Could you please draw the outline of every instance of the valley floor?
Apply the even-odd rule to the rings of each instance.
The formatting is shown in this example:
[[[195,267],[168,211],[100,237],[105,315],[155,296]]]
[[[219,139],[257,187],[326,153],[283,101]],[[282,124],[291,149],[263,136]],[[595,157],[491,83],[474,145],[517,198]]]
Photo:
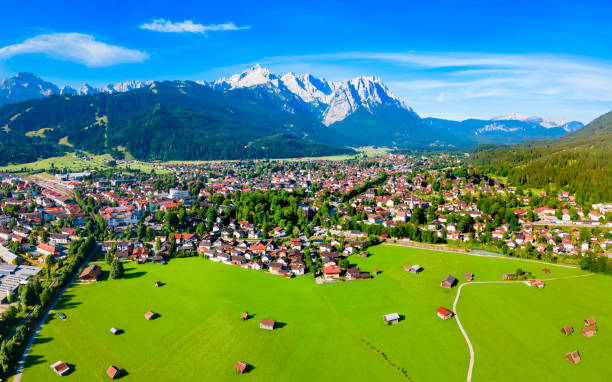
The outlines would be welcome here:
[[[253,366],[242,378],[255,381],[401,380],[428,381],[465,381],[470,357],[467,344],[454,318],[444,321],[435,316],[437,307],[452,308],[458,288],[449,289],[440,288],[440,280],[449,273],[463,282],[465,272],[474,273],[477,281],[500,281],[503,274],[522,268],[543,279],[588,274],[579,269],[500,258],[483,257],[391,246],[379,246],[370,249],[370,258],[349,257],[364,271],[382,270],[374,279],[319,285],[308,275],[292,279],[212,262],[199,258],[175,259],[165,266],[154,264],[126,266],[127,278],[72,286],[55,309],[67,315],[65,322],[52,315],[41,331],[28,357],[23,377],[26,382],[58,379],[48,366],[58,360],[66,362],[75,370],[63,379],[78,381],[107,381],[106,370],[111,363],[127,373],[121,380],[222,381],[238,378],[233,368],[239,360]],[[461,321],[473,345],[475,354],[473,381],[513,381],[524,378],[539,381],[602,381],[612,372],[607,349],[612,337],[611,277],[596,275],[547,281],[544,289],[529,287],[523,283],[504,283],[473,285],[463,288],[457,307]],[[592,316],[597,319],[600,331],[592,338],[582,337],[583,320]],[[275,319],[279,325],[273,332],[259,329],[259,321],[264,318]],[[382,315],[398,312],[402,319],[397,325],[388,326],[382,323]],[[583,358],[576,366],[564,359],[564,354],[577,349]],[[404,265],[420,264],[425,270],[417,275],[404,271]],[[567,338],[561,334],[561,326],[573,325],[577,332]],[[143,316],[150,309],[161,316],[148,322]],[[243,322],[239,314],[247,310],[253,317]],[[125,332],[113,337],[110,327],[120,328]],[[552,269],[549,276],[540,271],[545,267]],[[158,280],[166,284],[158,288],[153,285]]]

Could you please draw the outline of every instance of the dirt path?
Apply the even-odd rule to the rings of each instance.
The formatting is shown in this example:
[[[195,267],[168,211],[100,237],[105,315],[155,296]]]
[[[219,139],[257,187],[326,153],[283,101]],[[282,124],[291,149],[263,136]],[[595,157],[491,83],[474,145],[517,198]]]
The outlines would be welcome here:
[[[473,370],[475,359],[474,349],[465,329],[461,323],[457,309],[457,305],[459,301],[461,291],[464,286],[476,284],[509,284],[524,283],[527,281],[521,280],[515,281],[479,281],[462,283],[459,287],[453,305],[453,311],[457,324],[467,343],[470,355],[470,359],[466,381],[471,382],[472,378]],[[569,276],[544,279],[541,281],[549,281],[565,279],[570,279],[591,276],[595,274],[591,273],[590,274]]]

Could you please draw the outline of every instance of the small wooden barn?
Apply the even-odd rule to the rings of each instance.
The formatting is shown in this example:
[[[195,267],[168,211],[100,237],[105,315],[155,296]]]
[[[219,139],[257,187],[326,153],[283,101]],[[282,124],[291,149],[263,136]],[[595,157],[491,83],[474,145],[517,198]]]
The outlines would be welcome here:
[[[383,322],[387,323],[389,325],[397,324],[399,321],[400,317],[398,313],[390,313],[392,314],[387,314],[383,316]]]
[[[579,363],[581,359],[579,354],[578,351],[575,351],[565,354],[565,358],[569,361],[575,364]]]
[[[120,374],[120,370],[115,366],[114,365],[110,365],[106,372],[109,378],[112,379],[118,378]]]
[[[442,280],[440,284],[441,287],[446,288],[451,288],[457,284],[457,279],[455,278],[451,275],[446,275]]]
[[[60,376],[63,376],[69,372],[70,370],[69,366],[64,362],[62,361],[58,361],[51,365],[50,364],[51,369],[57,374]]]
[[[446,320],[452,317],[453,316],[453,312],[443,307],[439,307],[437,310],[437,316],[444,320]]]
[[[594,336],[597,332],[598,330],[597,326],[593,325],[589,326],[588,326],[582,329],[582,333],[585,337],[590,338]]]
[[[596,319],[593,317],[591,317],[585,320],[584,321],[585,326],[595,325],[596,323]]]
[[[236,366],[236,370],[239,374],[243,374],[245,371],[247,367],[247,364],[243,362],[237,362]]]
[[[274,330],[275,322],[275,320],[271,319],[262,319],[260,322],[260,328],[263,329],[270,330]]]
[[[152,311],[148,311],[144,316],[147,320],[151,320],[157,317],[157,313],[156,313]]]
[[[465,273],[465,277],[467,281],[472,281],[474,279],[474,275],[475,274],[467,272],[469,273]]]
[[[562,328],[562,333],[567,336],[568,335],[572,334],[574,332],[574,328],[571,326],[567,326]]]

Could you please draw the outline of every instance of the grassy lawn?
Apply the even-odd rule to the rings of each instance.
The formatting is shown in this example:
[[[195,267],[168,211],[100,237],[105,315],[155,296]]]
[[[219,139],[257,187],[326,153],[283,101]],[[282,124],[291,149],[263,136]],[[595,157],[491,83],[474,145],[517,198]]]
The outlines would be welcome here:
[[[543,265],[509,259],[486,258],[401,247],[380,246],[371,249],[373,256],[366,258],[350,257],[366,272],[379,268],[383,272],[373,280],[319,285],[309,276],[288,280],[277,276],[194,258],[173,260],[167,265],[127,265],[127,278],[71,287],[56,309],[68,315],[66,322],[52,316],[36,340],[26,364],[25,381],[57,380],[48,365],[60,359],[74,366],[75,371],[64,379],[78,381],[108,380],[104,372],[111,363],[128,372],[122,380],[206,381],[224,381],[239,378],[257,381],[325,381],[348,378],[352,380],[406,380],[400,369],[415,381],[456,381],[465,379],[469,357],[466,344],[454,320],[442,321],[434,313],[439,306],[451,307],[457,290],[439,288],[440,279],[450,273],[462,281],[464,272],[474,272],[477,280],[500,280],[501,275],[521,267],[542,278]],[[611,307],[599,308],[610,300],[612,279],[599,276],[549,282],[543,291],[523,285],[473,285],[463,288],[459,311],[476,350],[474,381],[516,381],[519,374],[541,382],[553,375],[555,380],[600,380],[611,371],[603,344],[611,338],[606,324],[612,317]],[[561,337],[560,328],[571,323],[578,331],[582,326],[582,319],[594,314],[602,331],[588,341],[578,333],[568,338]],[[563,359],[563,353],[577,349],[583,354],[583,363],[573,366]],[[271,332],[258,329],[261,318],[273,318],[283,326]],[[580,270],[551,266],[551,277],[584,274]],[[384,326],[382,315],[393,311],[404,317],[398,325]],[[247,374],[239,377],[233,372],[236,361],[245,361],[255,367]],[[413,275],[403,270],[404,265],[417,263],[426,268],[420,275]],[[147,322],[143,316],[150,309],[162,316]],[[255,316],[243,323],[238,316],[245,310]],[[108,330],[113,326],[123,329],[123,334],[114,337]],[[158,279],[167,284],[157,289],[153,285]]]

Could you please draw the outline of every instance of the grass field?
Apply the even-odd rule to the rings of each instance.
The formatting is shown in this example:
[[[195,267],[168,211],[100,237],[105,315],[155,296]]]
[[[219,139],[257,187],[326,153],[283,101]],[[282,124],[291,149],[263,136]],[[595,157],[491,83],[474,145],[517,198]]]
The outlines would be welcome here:
[[[366,258],[350,257],[364,270],[381,269],[382,273],[372,280],[316,285],[310,275],[289,280],[278,276],[212,262],[201,258],[175,259],[167,265],[127,265],[127,278],[71,287],[56,309],[69,317],[64,322],[53,315],[41,331],[27,361],[23,377],[27,381],[58,380],[48,365],[60,359],[74,366],[74,372],[63,379],[77,381],[105,381],[105,369],[111,364],[127,371],[124,381],[227,381],[241,379],[256,381],[407,380],[400,368],[414,381],[465,381],[469,357],[467,346],[454,319],[442,321],[434,313],[439,306],[451,307],[457,291],[440,288],[439,281],[449,272],[464,282],[464,272],[474,272],[477,280],[500,280],[502,274],[523,268],[542,278],[586,274],[578,269],[550,266],[552,274],[541,274],[542,264],[509,259],[490,258],[389,246],[371,248],[373,256]],[[544,291],[521,284],[474,284],[463,288],[458,308],[462,322],[471,338],[476,354],[474,381],[513,381],[526,378],[537,381],[604,381],[612,369],[606,358],[612,336],[609,323],[612,318],[610,300],[612,277],[590,276],[547,282]],[[587,340],[579,332],[583,319],[595,315],[601,332]],[[258,329],[261,318],[273,318],[283,326],[271,332]],[[563,358],[563,353],[578,349],[584,357],[581,363],[573,366]],[[382,323],[382,315],[393,311],[403,316],[399,324],[388,327]],[[254,367],[249,373],[239,377],[233,371],[237,361],[247,362]],[[404,272],[403,265],[417,263],[426,268],[420,275]],[[559,329],[570,323],[578,331],[569,337],[563,337]],[[162,316],[147,322],[143,316],[150,309]],[[114,337],[108,330],[114,326],[124,330],[123,334]],[[241,322],[239,314],[246,310],[255,317]],[[158,280],[165,282],[165,286],[156,289],[153,284]]]
[[[20,164],[14,164],[0,167],[0,172],[20,172],[24,169],[38,171],[48,171],[53,168],[58,169],[67,169],[72,172],[76,172],[95,169],[106,169],[110,168],[109,162],[114,159],[108,154],[98,155],[88,154],[88,160],[85,160],[71,153],[61,156],[42,159],[35,162]],[[124,168],[128,167],[132,169],[137,169],[144,172],[150,172],[154,168],[154,164],[145,162],[138,162],[126,164],[116,164],[115,168]],[[160,169],[155,169],[157,173],[166,173],[167,171]]]

